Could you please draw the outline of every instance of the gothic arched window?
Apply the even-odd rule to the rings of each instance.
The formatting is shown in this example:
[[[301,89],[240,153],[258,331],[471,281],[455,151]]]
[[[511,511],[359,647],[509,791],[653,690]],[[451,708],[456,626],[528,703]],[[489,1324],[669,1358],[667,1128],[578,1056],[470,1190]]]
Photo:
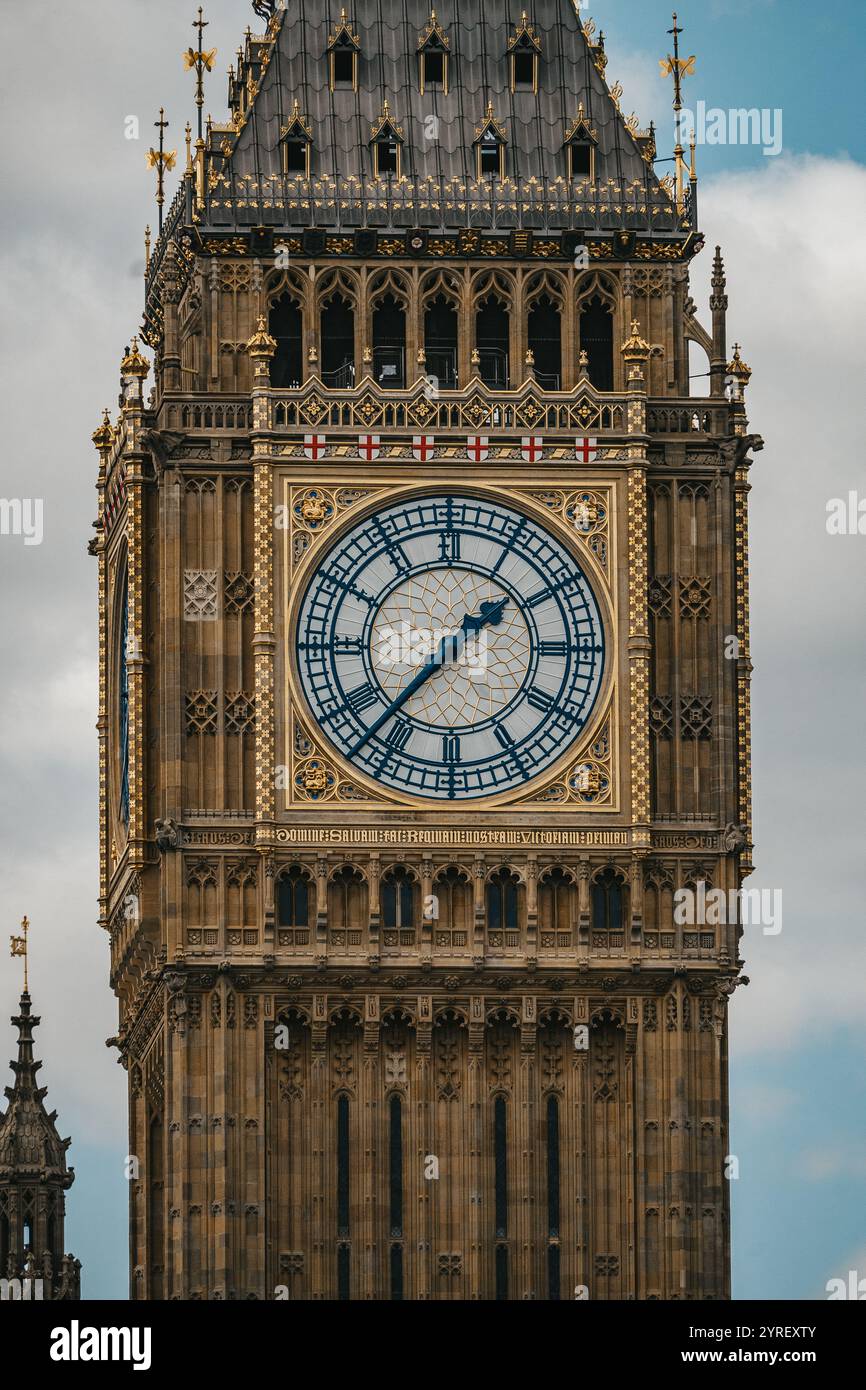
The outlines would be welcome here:
[[[576,889],[572,879],[561,867],[556,866],[544,875],[538,887],[538,923],[540,947],[544,950],[559,949],[571,949],[573,942],[573,931]]]
[[[613,315],[610,306],[598,294],[582,305],[580,316],[580,348],[588,355],[588,375],[593,386],[599,391],[612,391],[614,387],[613,342]]]
[[[592,883],[591,892],[591,905],[593,944],[602,947],[624,945],[623,923],[624,919],[623,887],[621,879],[609,865]]]
[[[294,928],[307,928],[309,924],[309,876],[300,865],[293,865],[280,876],[277,885],[277,923],[279,927]]]
[[[322,308],[320,317],[322,381],[326,385],[337,389],[350,387],[354,384],[355,368],[354,313],[351,303],[337,292]]]
[[[507,867],[503,867],[488,880],[486,895],[488,944],[492,950],[519,946],[519,879]]]
[[[406,315],[404,307],[390,291],[379,299],[373,308],[372,319],[373,341],[373,374],[377,384],[383,387],[404,387],[405,380]]]
[[[411,940],[400,944],[411,944],[414,939],[413,877],[402,864],[389,870],[383,877],[380,889],[380,898],[383,928],[400,933],[401,939],[403,932],[408,930],[412,932]]]
[[[529,311],[527,323],[527,341],[534,358],[535,378],[544,390],[559,390],[561,385],[561,319],[558,307],[547,294],[543,294],[533,304]]]
[[[329,940],[334,947],[347,949],[361,946],[366,922],[366,884],[360,872],[348,864],[333,875],[328,892],[328,926]]]
[[[476,344],[479,356],[479,375],[485,384],[492,387],[507,388],[509,384],[509,316],[507,306],[495,295],[490,295],[479,304],[476,311]]]
[[[300,306],[288,293],[284,293],[271,305],[269,313],[269,331],[278,344],[270,365],[270,382],[273,387],[295,389],[302,385],[303,375],[302,348],[302,316]]]
[[[453,865],[438,876],[433,886],[433,893],[438,909],[438,918],[433,920],[433,935],[435,947],[446,952],[454,950],[462,951],[468,947],[473,913],[472,886],[466,873]]]
[[[424,320],[424,338],[427,375],[435,378],[438,386],[444,389],[454,389],[457,385],[458,316],[454,306],[441,292],[427,304]]]

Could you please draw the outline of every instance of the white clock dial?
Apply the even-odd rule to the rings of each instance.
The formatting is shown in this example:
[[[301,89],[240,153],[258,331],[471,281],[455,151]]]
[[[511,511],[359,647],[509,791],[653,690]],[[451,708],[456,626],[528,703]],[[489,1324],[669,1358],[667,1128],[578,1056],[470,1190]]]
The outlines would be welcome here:
[[[604,667],[604,631],[597,600],[574,554],[535,520],[502,503],[456,495],[439,495],[402,501],[359,523],[328,551],[309,583],[300,607],[296,659],[305,696],[326,737],[352,764],[385,785],[417,796],[454,801],[493,795],[526,783],[555,761],[581,733],[597,700]]]

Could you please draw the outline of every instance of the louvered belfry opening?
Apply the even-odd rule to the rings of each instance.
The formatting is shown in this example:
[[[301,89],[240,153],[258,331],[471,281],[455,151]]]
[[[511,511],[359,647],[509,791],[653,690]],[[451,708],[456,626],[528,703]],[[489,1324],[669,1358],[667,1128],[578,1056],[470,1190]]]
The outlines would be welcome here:
[[[479,374],[483,382],[490,387],[507,388],[509,384],[509,351],[510,329],[509,313],[506,304],[494,295],[490,295],[479,307],[476,314],[476,341],[480,360]]]
[[[352,305],[338,293],[323,306],[321,313],[321,358],[323,383],[334,388],[345,388],[354,384],[355,369],[354,314]]]
[[[303,380],[302,342],[303,336],[301,311],[297,301],[287,294],[282,294],[271,307],[269,317],[269,331],[276,340],[277,348],[271,363],[270,379],[272,386],[295,389]]]

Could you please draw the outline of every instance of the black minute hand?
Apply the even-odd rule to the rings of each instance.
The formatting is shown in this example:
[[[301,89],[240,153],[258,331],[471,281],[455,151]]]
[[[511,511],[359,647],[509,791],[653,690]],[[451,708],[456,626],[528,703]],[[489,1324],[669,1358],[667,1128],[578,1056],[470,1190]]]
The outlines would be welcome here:
[[[465,614],[457,633],[447,635],[441,639],[434,655],[408,684],[402,689],[384,712],[364,733],[350,750],[348,756],[353,758],[360,749],[411,697],[427,680],[430,676],[443,667],[450,658],[455,657],[470,633],[477,633],[486,625],[498,625],[502,619],[504,608],[508,600],[507,596],[497,601],[486,601],[481,604],[479,614]]]

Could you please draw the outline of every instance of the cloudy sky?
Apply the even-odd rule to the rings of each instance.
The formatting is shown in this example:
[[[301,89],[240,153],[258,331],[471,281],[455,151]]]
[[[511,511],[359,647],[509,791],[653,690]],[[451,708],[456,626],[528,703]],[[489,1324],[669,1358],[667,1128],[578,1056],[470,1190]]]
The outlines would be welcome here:
[[[827,535],[827,503],[866,490],[861,423],[866,315],[866,174],[860,105],[865,38],[860,0],[682,0],[683,52],[698,57],[685,97],[693,107],[756,107],[782,113],[783,152],[771,158],[758,146],[700,145],[701,220],[709,245],[722,244],[728,272],[729,332],[754,370],[748,413],[767,444],[753,471],[751,505],[756,886],[783,891],[783,930],[773,937],[750,928],[743,945],[751,985],[738,991],[731,1009],[732,1146],[741,1174],[733,1185],[735,1297],[824,1298],[827,1279],[866,1272],[866,967],[862,900],[866,535]],[[85,1297],[126,1296],[125,1088],[123,1074],[103,1041],[117,1030],[106,937],[96,926],[96,562],[85,553],[95,512],[95,453],[89,441],[103,405],[116,406],[119,356],[141,319],[144,223],[156,219],[146,155],[159,105],[166,106],[172,147],[193,115],[192,84],[178,56],[192,42],[194,9],[170,0],[68,0],[37,25],[32,6],[0,0],[0,34],[7,57],[2,87],[4,195],[0,209],[0,320],[4,441],[0,496],[44,501],[43,543],[0,534],[0,620],[4,661],[0,693],[0,902],[4,938],[27,911],[33,924],[31,992],[44,1020],[38,1036],[44,1078],[79,1175],[70,1195],[67,1245],[82,1259]],[[672,146],[670,94],[657,65],[669,44],[670,10],[661,0],[602,0],[587,13],[606,34],[609,79],[624,84],[623,110],[657,122],[661,156]],[[246,0],[210,0],[207,41],[219,50],[205,108],[224,119],[226,70],[247,24],[261,28]],[[13,1053],[6,1017],[15,1010],[21,973],[0,950],[0,1062]],[[694,267],[693,293],[706,322],[710,251]],[[139,117],[141,139],[127,140],[128,116]],[[436,6],[446,21],[452,0]]]

